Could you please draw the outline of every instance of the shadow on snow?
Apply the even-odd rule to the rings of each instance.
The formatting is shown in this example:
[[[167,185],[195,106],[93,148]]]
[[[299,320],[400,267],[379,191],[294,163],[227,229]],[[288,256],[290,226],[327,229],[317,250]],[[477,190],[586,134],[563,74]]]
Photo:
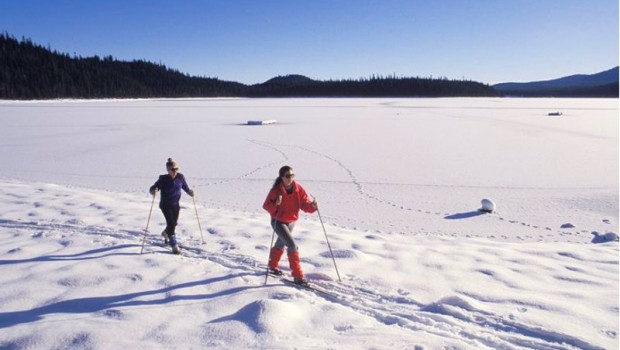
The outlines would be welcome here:
[[[184,283],[153,290],[144,291],[113,296],[89,297],[66,300],[61,301],[28,310],[11,312],[0,312],[0,329],[10,327],[16,325],[35,322],[41,320],[45,315],[54,314],[80,314],[98,312],[104,312],[126,307],[157,305],[162,305],[178,301],[191,300],[202,300],[220,297],[240,293],[249,289],[266,288],[262,285],[256,286],[251,286],[237,287],[208,294],[176,295],[169,295],[170,292],[205,285],[239,277],[250,275],[250,273],[241,273],[231,275],[221,276],[209,279]],[[160,295],[158,299],[139,300],[139,298],[154,295]]]

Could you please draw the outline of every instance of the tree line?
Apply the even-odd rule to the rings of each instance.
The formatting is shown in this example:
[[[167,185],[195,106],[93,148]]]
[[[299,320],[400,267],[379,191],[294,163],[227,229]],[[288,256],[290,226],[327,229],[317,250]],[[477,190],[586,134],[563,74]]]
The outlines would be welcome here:
[[[3,32],[0,36],[0,99],[114,98],[247,97],[411,97],[498,96],[497,92],[488,85],[472,81],[425,78],[391,77],[373,77],[365,79],[358,79],[319,81],[299,76],[278,77],[261,84],[249,85],[206,77],[190,76],[162,65],[142,60],[120,61],[111,56],[73,57],[39,45],[26,38],[19,40]]]

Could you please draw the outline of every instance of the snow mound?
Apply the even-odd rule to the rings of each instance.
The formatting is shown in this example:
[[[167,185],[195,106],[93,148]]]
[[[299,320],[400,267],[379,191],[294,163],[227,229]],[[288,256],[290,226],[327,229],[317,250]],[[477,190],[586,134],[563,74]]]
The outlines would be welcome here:
[[[591,232],[594,236],[593,240],[592,238],[592,243],[598,243],[617,242],[619,241],[619,237],[617,233],[613,232],[608,232],[604,234],[601,234],[597,232]]]
[[[251,331],[257,334],[266,334],[270,336],[285,336],[291,332],[295,332],[311,326],[310,321],[303,316],[309,311],[303,309],[303,304],[294,301],[273,299],[260,299],[246,305],[233,314],[213,320],[209,323],[241,323]]]

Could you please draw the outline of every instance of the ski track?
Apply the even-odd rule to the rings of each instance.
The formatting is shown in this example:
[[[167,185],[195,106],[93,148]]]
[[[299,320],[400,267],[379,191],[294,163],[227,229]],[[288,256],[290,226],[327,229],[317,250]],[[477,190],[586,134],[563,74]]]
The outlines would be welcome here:
[[[342,305],[357,313],[372,317],[378,322],[389,326],[394,325],[417,332],[423,332],[444,338],[465,341],[472,347],[482,345],[494,349],[542,349],[555,350],[576,348],[590,350],[604,349],[571,336],[504,318],[474,307],[464,299],[457,296],[447,297],[426,305],[410,297],[406,291],[381,290],[375,287],[364,286],[369,284],[361,279],[351,278],[342,282],[334,281],[328,276],[311,273],[307,275],[312,283],[336,295],[336,298],[311,291],[306,291],[333,303]],[[217,243],[224,246],[216,253],[211,252],[207,253],[200,248],[184,246],[184,258],[200,260],[205,259],[227,268],[252,274],[262,279],[266,273],[266,265],[249,256],[230,253],[230,242],[224,240]],[[276,280],[270,277],[269,284]]]
[[[473,307],[465,300],[459,297],[442,298],[436,302],[425,305],[406,295],[406,291],[381,290],[363,285],[367,283],[360,279],[350,279],[342,282],[332,281],[328,276],[308,274],[313,284],[337,295],[337,298],[315,294],[329,301],[346,307],[357,313],[372,317],[378,322],[388,325],[396,325],[412,331],[429,333],[443,338],[466,341],[472,346],[483,344],[489,348],[516,349],[528,348],[533,349],[569,349],[574,347],[581,349],[603,349],[568,335],[552,331],[503,318]],[[205,253],[200,248],[185,248],[185,254],[193,259],[205,259],[230,269],[252,273],[257,276],[264,277],[267,266],[248,255],[226,253],[228,247],[223,248],[221,253]]]
[[[308,276],[314,284],[336,294],[337,298],[304,291],[309,298],[318,297],[347,308],[353,312],[374,318],[377,322],[387,325],[394,325],[416,332],[423,332],[443,338],[466,342],[472,347],[484,346],[490,348],[515,349],[601,349],[572,336],[498,316],[474,306],[464,298],[457,296],[446,297],[428,304],[421,303],[402,290],[386,290],[371,286],[369,282],[350,276],[340,283],[322,274]],[[75,219],[62,223],[39,221],[26,221],[1,219],[0,227],[15,232],[26,232],[34,239],[46,237],[57,239],[61,246],[60,250],[71,245],[73,235],[87,235],[104,247],[70,255],[58,253],[26,260],[0,260],[0,265],[31,261],[83,260],[100,258],[110,255],[134,255],[139,253],[141,245],[134,243],[146,238],[145,259],[151,254],[169,251],[168,247],[163,246],[159,234],[153,233],[146,235],[139,230],[120,230],[97,225],[86,225]],[[230,275],[237,275],[241,272],[256,277],[250,280],[261,283],[266,270],[265,263],[245,254],[236,253],[235,243],[222,238],[209,245],[209,252],[205,251],[198,238],[190,237],[184,241],[181,259],[196,263],[208,261],[230,270]],[[62,286],[75,287],[81,284],[96,285],[105,281],[81,281],[77,279],[64,279],[57,282]],[[115,308],[98,311],[97,316],[120,319],[124,318],[122,310]],[[131,274],[125,278],[138,282],[143,278],[139,275]],[[567,251],[563,256],[569,259],[583,259]],[[79,343],[87,342],[88,334],[77,335]],[[219,229],[210,227],[206,231],[212,235],[217,235]],[[97,210],[106,210],[104,205],[90,205]],[[213,244],[217,247],[214,253]],[[59,207],[54,209],[65,211]]]

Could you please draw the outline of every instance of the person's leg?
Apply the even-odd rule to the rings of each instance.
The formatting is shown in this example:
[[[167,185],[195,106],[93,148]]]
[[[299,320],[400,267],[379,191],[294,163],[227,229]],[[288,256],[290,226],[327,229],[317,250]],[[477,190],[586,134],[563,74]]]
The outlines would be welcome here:
[[[288,223],[288,224],[280,222],[272,222],[275,231],[278,236],[278,240],[276,244],[280,243],[287,247],[288,258],[290,267],[294,278],[296,282],[305,282],[304,276],[303,272],[301,268],[298,247],[295,242],[292,236],[292,231],[296,222]]]
[[[278,269],[280,260],[282,255],[283,255],[286,244],[285,241],[280,238],[280,233],[277,232],[282,229],[277,227],[280,225],[275,220],[271,220],[271,225],[275,233],[277,233],[277,237],[276,241],[274,245],[270,250],[269,261],[268,266],[272,273],[279,275],[283,273]]]
[[[175,232],[176,220],[175,221],[174,211],[172,206],[167,204],[160,204],[160,208],[165,218],[166,223],[166,227],[165,230],[167,235],[169,236],[174,234]]]
[[[269,257],[269,261],[268,266],[272,273],[277,274],[281,274],[281,272],[278,267],[279,267],[279,262],[284,252],[284,248],[278,248],[274,246],[274,247],[271,248]]]
[[[180,253],[177,243],[175,232],[175,230],[177,223],[180,210],[180,205],[160,204],[160,208],[165,217],[166,223],[166,227],[165,231],[167,235],[168,242],[173,249],[173,252],[176,254]]]
[[[302,269],[301,269],[299,252],[297,251],[293,251],[295,252],[288,252],[288,258],[290,267],[292,271],[292,274],[295,280],[295,282],[305,282],[304,275]]]
[[[292,236],[292,231],[294,227],[295,223],[283,223],[278,221],[272,220],[272,225],[278,238],[274,246],[280,249],[286,247],[288,252],[291,252],[299,250]]]
[[[180,210],[180,206],[181,205],[177,204],[175,205],[171,205],[171,229],[169,230],[167,229],[170,240],[170,244],[174,247],[177,246],[177,241],[175,231],[178,221]]]

